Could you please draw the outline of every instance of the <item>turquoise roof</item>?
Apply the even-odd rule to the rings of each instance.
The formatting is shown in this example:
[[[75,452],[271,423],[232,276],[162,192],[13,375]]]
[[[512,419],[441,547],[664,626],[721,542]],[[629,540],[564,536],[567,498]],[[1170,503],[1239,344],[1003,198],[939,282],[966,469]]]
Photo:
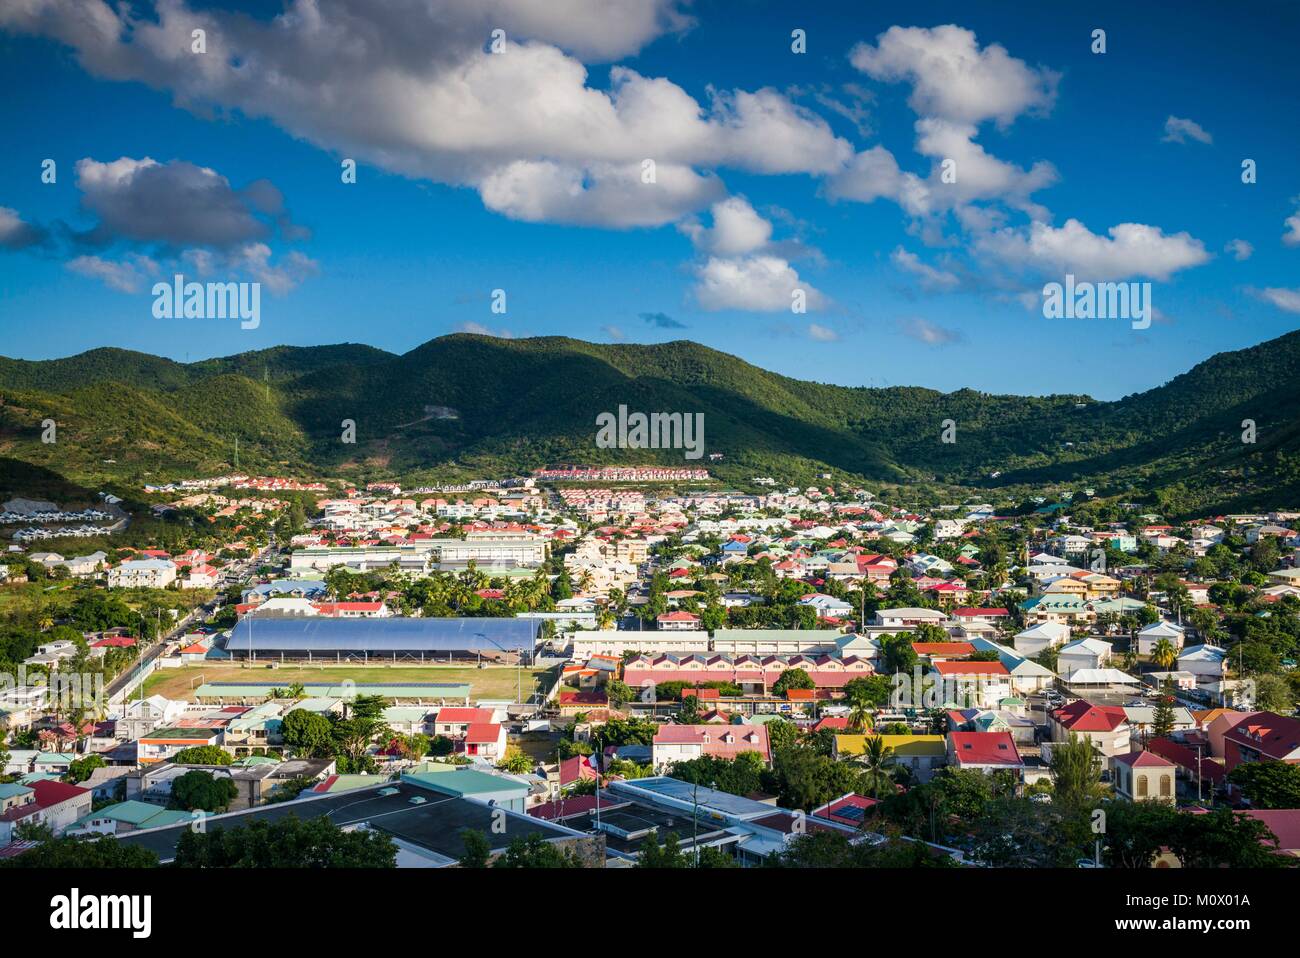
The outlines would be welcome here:
[[[402,780],[409,781],[446,793],[460,796],[511,791],[527,793],[529,786],[512,778],[467,768],[458,768],[452,771],[432,773],[410,773],[402,775]]]
[[[192,816],[187,812],[167,809],[159,805],[135,800],[129,800],[102,808],[82,818],[78,824],[83,824],[92,819],[109,819],[141,827],[151,827],[162,824],[172,824],[177,820],[189,820]],[[157,822],[151,821],[161,815],[167,816],[167,820]]]

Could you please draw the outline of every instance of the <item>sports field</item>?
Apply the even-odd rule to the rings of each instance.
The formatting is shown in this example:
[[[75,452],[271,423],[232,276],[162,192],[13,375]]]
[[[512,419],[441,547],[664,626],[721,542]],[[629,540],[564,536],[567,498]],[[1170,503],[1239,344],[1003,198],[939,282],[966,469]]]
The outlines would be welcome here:
[[[535,691],[547,692],[554,681],[554,671],[525,667],[517,671],[513,666],[487,666],[483,667],[415,665],[354,666],[342,665],[268,667],[262,664],[251,666],[224,664],[205,664],[172,669],[162,669],[145,679],[144,695],[158,694],[171,699],[186,699],[192,689],[209,682],[273,682],[286,687],[296,682],[338,682],[349,679],[359,684],[379,682],[440,683],[468,683],[471,687],[471,697],[475,700],[515,700],[518,680],[525,697]]]

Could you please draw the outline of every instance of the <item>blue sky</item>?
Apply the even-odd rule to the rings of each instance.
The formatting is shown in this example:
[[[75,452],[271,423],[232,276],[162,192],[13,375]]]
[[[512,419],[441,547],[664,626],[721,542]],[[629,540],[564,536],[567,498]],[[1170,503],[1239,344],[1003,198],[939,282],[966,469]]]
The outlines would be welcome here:
[[[908,384],[1014,393],[1084,392],[1110,399],[1157,385],[1216,352],[1251,345],[1294,329],[1300,310],[1300,217],[1300,125],[1294,121],[1300,71],[1292,52],[1300,15],[1287,4],[1181,4],[1160,14],[1133,4],[788,4],[617,0],[540,22],[524,0],[486,0],[472,17],[448,0],[443,23],[408,12],[358,27],[369,6],[336,0],[275,15],[177,0],[129,21],[107,4],[72,22],[70,0],[37,0],[23,12],[0,12],[0,123],[8,135],[0,160],[0,354],[40,360],[107,344],[192,360],[277,345],[358,341],[399,352],[458,329],[645,343],[686,337],[788,375],[850,385]],[[1068,271],[1102,280],[1151,280],[1158,321],[1142,332],[1122,320],[1045,320],[1039,290]],[[180,270],[190,278],[261,280],[266,290],[258,329],[223,320],[155,320],[150,285]],[[634,176],[642,156],[657,157],[663,190],[651,199]],[[185,48],[196,23],[212,40],[202,61]],[[946,192],[937,165],[955,159],[958,191]],[[358,183],[340,182],[342,158],[358,158]],[[808,292],[809,312],[790,312],[790,288]],[[488,48],[496,23],[507,31],[504,56]],[[1242,159],[1257,161],[1258,182],[1241,183]],[[506,290],[507,313],[491,313],[491,290]],[[44,158],[57,160],[57,182],[40,182]],[[806,30],[807,53],[791,52],[793,29]],[[1094,28],[1106,30],[1106,53],[1090,52]]]

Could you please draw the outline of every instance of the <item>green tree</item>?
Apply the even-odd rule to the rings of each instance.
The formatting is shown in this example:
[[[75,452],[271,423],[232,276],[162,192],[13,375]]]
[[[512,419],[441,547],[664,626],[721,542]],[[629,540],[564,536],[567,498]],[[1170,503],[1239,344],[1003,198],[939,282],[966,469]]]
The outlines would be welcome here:
[[[1300,808],[1300,766],[1279,761],[1269,760],[1240,764],[1229,773],[1228,781],[1238,787],[1251,802],[1252,807],[1262,809],[1291,809]]]
[[[293,709],[284,715],[281,724],[281,735],[284,745],[296,756],[303,758],[319,758],[331,755],[334,742],[333,727],[331,721],[324,715],[303,709]]]
[[[473,868],[478,869],[487,868],[491,852],[491,847],[489,841],[481,831],[467,828],[460,832],[464,850],[460,859],[460,866],[464,868]]]
[[[1162,684],[1153,715],[1152,724],[1152,736],[1157,737],[1167,737],[1173,732],[1175,721],[1175,689],[1172,679],[1166,678]]]
[[[324,816],[303,820],[291,815],[275,821],[258,820],[233,828],[219,826],[203,832],[184,830],[176,848],[175,866],[183,868],[395,868],[397,849],[392,839],[381,832],[365,830],[345,832]]]
[[[230,765],[234,760],[230,753],[215,745],[203,745],[182,749],[172,756],[171,761],[176,764],[213,765]]]
[[[774,683],[771,690],[773,695],[782,696],[790,689],[811,690],[816,688],[815,682],[804,669],[797,668],[784,670]]]
[[[572,850],[567,848],[562,850],[555,845],[544,840],[539,833],[532,832],[527,837],[515,837],[494,863],[494,868],[539,869],[581,867]]]
[[[1053,802],[1066,810],[1076,810],[1093,806],[1100,799],[1102,762],[1090,739],[1071,733],[1068,741],[1053,744],[1049,764],[1054,783]]]
[[[107,763],[101,755],[90,755],[83,758],[74,760],[70,763],[67,778],[70,783],[77,784],[90,778],[92,771],[97,768],[105,767]],[[4,757],[6,762],[8,757],[0,756]]]
[[[172,781],[171,802],[172,807],[189,811],[200,810],[212,813],[225,811],[232,800],[238,796],[238,788],[229,777],[216,778],[211,772],[195,770],[185,773]]]
[[[1295,709],[1296,695],[1287,679],[1275,674],[1262,674],[1255,677],[1255,691],[1254,704],[1257,709],[1285,715],[1289,714]]]
[[[611,679],[606,683],[605,690],[609,706],[613,709],[620,709],[635,697],[634,691],[621,680]]]
[[[883,738],[879,735],[872,735],[865,738],[863,753],[855,758],[858,764],[862,766],[863,786],[871,796],[879,799],[882,792],[893,788],[892,772],[896,761],[893,748],[884,744]]]
[[[121,843],[111,835],[93,840],[73,837],[51,838],[21,854],[10,858],[0,859],[0,868],[74,869],[158,868],[158,856],[148,849],[137,845]]]
[[[526,754],[516,747],[509,749],[506,756],[498,764],[496,768],[514,774],[524,774],[531,771],[534,766],[533,760]]]

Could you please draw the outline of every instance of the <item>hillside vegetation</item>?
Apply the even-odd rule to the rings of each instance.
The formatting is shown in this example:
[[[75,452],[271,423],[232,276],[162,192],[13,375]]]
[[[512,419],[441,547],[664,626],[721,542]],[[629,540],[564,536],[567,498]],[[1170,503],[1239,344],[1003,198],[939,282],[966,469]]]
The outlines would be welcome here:
[[[1249,349],[1214,356],[1164,385],[1111,403],[1076,395],[1021,397],[962,390],[947,394],[920,388],[853,388],[793,380],[685,340],[658,345],[603,345],[556,337],[510,340],[463,334],[439,337],[401,356],[358,344],[277,348],[188,364],[118,349],[99,349],[63,359],[35,362],[0,358],[0,455],[85,485],[161,481],[234,469],[236,440],[240,469],[284,474],[334,475],[358,481],[380,475],[420,480],[521,471],[556,462],[684,462],[680,450],[598,450],[594,443],[596,416],[625,404],[630,411],[704,413],[706,452],[723,454],[721,462],[699,461],[725,481],[741,483],[762,472],[805,484],[828,471],[838,480],[969,488],[977,495],[1093,484],[1099,492],[1149,500],[1168,510],[1286,505],[1300,502],[1300,336],[1299,331]],[[945,418],[958,424],[955,444],[939,441]],[[40,441],[44,419],[58,422],[57,442]],[[1255,420],[1258,442],[1241,442],[1244,419]],[[356,444],[341,442],[345,419],[355,423]]]

